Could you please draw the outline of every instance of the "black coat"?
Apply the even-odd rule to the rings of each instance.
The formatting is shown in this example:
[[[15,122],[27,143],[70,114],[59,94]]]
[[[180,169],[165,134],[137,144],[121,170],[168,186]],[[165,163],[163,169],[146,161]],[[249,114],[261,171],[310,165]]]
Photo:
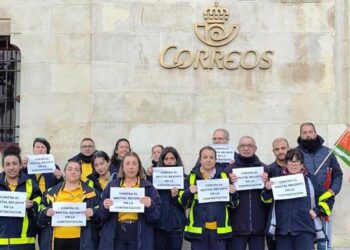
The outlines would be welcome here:
[[[253,234],[264,235],[264,233],[268,217],[269,209],[269,205],[262,202],[261,197],[261,189],[256,189],[252,190],[246,190],[238,191],[239,197],[239,203],[238,207],[230,210],[230,220],[234,236],[235,235],[249,235]],[[255,155],[249,158],[242,157],[240,154],[236,158],[234,163],[227,167],[224,171],[229,175],[232,171],[233,168],[243,168],[252,167],[265,166],[265,164],[261,162],[257,156]],[[267,170],[265,167],[265,173]]]

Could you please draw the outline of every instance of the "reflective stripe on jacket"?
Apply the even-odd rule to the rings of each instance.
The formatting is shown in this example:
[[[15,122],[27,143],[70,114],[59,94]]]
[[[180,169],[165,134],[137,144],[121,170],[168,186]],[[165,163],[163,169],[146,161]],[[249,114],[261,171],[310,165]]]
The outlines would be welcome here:
[[[27,200],[33,200],[33,207],[30,209],[26,209],[25,217],[0,217],[0,246],[19,245],[23,246],[23,249],[27,247],[24,246],[35,244],[35,240],[37,232],[36,222],[39,205],[41,202],[40,192],[39,188],[28,176],[21,172],[20,174],[15,192],[25,192]],[[4,172],[0,174],[0,191],[10,191],[10,190],[5,180],[5,174]]]
[[[201,180],[203,179],[198,169],[193,172],[186,178],[185,185],[185,191],[179,194],[179,202],[185,207],[190,207],[188,218],[188,222],[185,228],[184,238],[189,239],[201,239],[205,225],[207,217],[215,217],[217,222],[217,227],[216,231],[219,239],[227,239],[232,237],[232,230],[229,219],[228,207],[228,203],[224,202],[215,202],[210,204],[206,203],[198,203],[198,194],[192,194],[189,188],[191,185],[195,185],[197,179]],[[227,177],[226,173],[222,172],[220,173],[216,173],[213,179],[226,179]],[[208,211],[207,206],[215,206],[215,209],[210,209],[209,212],[214,213],[215,211],[215,215],[207,215]],[[238,197],[235,196],[235,203],[238,204]],[[231,201],[232,203],[232,195],[230,195]]]

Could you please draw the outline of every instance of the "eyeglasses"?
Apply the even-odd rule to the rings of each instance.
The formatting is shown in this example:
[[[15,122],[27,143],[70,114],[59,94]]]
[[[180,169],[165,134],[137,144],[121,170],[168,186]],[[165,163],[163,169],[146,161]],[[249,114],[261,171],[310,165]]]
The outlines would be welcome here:
[[[246,148],[251,149],[257,147],[255,145],[251,144],[243,144],[238,146],[240,147],[238,148]]]

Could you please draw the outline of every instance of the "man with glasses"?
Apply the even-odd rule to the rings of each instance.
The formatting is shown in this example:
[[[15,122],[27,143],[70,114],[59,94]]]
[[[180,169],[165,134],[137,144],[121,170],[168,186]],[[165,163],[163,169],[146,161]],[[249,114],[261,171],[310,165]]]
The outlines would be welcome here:
[[[239,195],[239,206],[234,209],[230,209],[230,220],[233,232],[233,237],[229,247],[229,249],[238,250],[245,250],[248,245],[250,249],[258,250],[259,249],[263,250],[265,243],[265,232],[264,232],[268,216],[269,206],[263,203],[261,199],[261,189],[250,189],[248,190],[242,190],[238,191]],[[233,183],[237,182],[238,178],[232,171],[234,169],[256,167],[264,167],[264,172],[261,177],[265,182],[267,179],[267,175],[264,162],[263,164],[256,155],[257,146],[254,139],[250,136],[243,136],[239,141],[238,150],[238,154],[235,159],[235,162],[229,166],[224,170],[230,178],[230,182]]]
[[[225,129],[221,128],[217,128],[213,133],[212,142],[214,144],[228,144],[229,142],[229,132]],[[234,162],[234,160],[232,160],[232,161],[228,163],[224,163],[216,162],[215,167],[216,167],[216,171],[222,172],[228,165]],[[199,158],[196,163],[194,169],[193,167],[192,171],[200,167],[200,165]],[[234,152],[234,157],[236,157],[236,152]]]
[[[339,164],[335,156],[332,154],[329,155],[330,149],[323,145],[324,141],[322,137],[317,134],[315,127],[313,123],[307,122],[300,125],[300,135],[297,140],[299,146],[298,147],[302,151],[304,158],[304,163],[310,173],[315,175],[318,180],[330,193],[330,194],[334,196],[339,193],[342,184],[342,180],[343,174]],[[329,249],[331,246],[331,235],[332,229],[331,217],[323,219],[324,227],[329,240],[328,245],[324,242],[318,243],[317,248],[318,250],[325,249]],[[315,173],[322,163],[323,164],[319,171],[315,174]]]
[[[76,161],[81,162],[82,168],[82,172],[81,179],[86,182],[88,176],[93,172],[93,168],[91,162],[92,157],[95,151],[95,145],[94,141],[90,138],[85,138],[81,141],[80,146],[80,153],[68,160],[69,161]]]

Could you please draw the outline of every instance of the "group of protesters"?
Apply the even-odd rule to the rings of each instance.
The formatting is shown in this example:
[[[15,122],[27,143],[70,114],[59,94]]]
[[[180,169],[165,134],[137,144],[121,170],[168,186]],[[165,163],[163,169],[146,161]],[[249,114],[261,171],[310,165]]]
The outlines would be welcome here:
[[[96,150],[93,138],[84,138],[80,144],[80,153],[69,159],[62,170],[58,165],[52,173],[28,174],[28,157],[21,158],[20,149],[15,146],[6,147],[2,153],[2,161],[3,171],[0,175],[0,191],[19,192],[26,192],[26,209],[24,217],[12,217],[0,216],[0,249],[34,250],[38,245],[40,249],[56,250],[81,249],[119,250],[130,249],[182,249],[183,239],[189,240],[192,249],[232,249],[237,250],[254,249],[315,249],[328,249],[331,245],[331,213],[335,197],[341,189],[343,174],[335,156],[330,154],[321,136],[317,134],[315,126],[311,123],[305,123],[300,126],[300,135],[297,140],[298,147],[290,149],[287,139],[281,137],[273,140],[272,149],[276,159],[272,164],[266,165],[256,156],[257,147],[254,138],[250,136],[241,137],[231,162],[217,162],[217,153],[213,146],[205,146],[200,149],[197,162],[187,176],[183,170],[184,188],[155,189],[153,176],[155,169],[162,167],[184,167],[180,154],[173,146],[154,145],[151,150],[152,165],[144,168],[138,155],[131,150],[130,142],[124,138],[118,140],[110,157],[106,152]],[[54,204],[59,202],[86,203],[86,226],[52,226],[52,218],[55,214]],[[306,196],[288,199],[275,200],[273,193],[274,182],[272,178],[300,174],[305,180]],[[117,188],[144,188],[144,195],[138,199],[144,207],[144,212],[117,212],[112,209],[115,201],[112,197],[112,189]],[[228,181],[228,201],[199,202],[197,181],[207,181],[216,179]],[[239,177],[234,170],[254,167],[263,167],[263,172],[260,177],[264,188],[256,189],[238,190],[236,185]],[[50,154],[51,146],[45,138],[35,138],[33,142],[33,155]],[[220,128],[213,132],[213,144],[229,144],[229,131]]]

